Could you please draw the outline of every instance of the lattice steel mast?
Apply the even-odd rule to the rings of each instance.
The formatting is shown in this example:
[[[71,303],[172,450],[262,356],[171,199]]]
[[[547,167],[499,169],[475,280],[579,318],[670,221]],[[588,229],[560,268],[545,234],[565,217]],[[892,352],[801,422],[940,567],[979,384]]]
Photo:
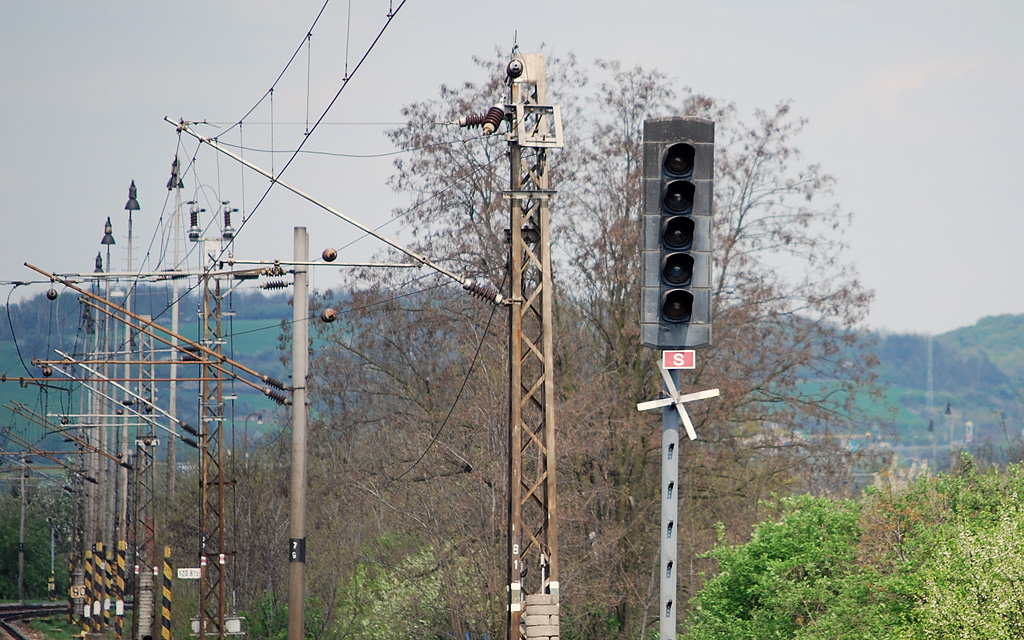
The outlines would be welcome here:
[[[549,213],[552,196],[547,161],[547,149],[561,147],[561,126],[557,107],[546,106],[544,57],[540,54],[521,54],[515,51],[508,67],[510,134],[510,243],[510,423],[508,579],[509,591],[507,638],[558,638],[559,581],[558,575],[555,429],[552,321],[553,289],[551,271]]]

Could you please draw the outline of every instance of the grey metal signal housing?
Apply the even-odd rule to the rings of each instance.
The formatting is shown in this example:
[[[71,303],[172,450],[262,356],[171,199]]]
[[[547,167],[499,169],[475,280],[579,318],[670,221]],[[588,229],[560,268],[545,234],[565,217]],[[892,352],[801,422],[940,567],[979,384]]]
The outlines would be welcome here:
[[[659,349],[690,349],[710,346],[712,342],[711,294],[712,246],[712,214],[714,151],[714,121],[691,117],[648,118],[644,124],[643,153],[643,182],[641,290],[641,344]]]

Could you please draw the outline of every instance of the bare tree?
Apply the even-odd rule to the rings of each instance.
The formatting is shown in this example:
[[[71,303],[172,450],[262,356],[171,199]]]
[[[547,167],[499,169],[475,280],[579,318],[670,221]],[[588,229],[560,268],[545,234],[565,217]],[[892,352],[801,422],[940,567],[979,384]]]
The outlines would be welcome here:
[[[573,58],[548,60],[549,101],[562,105],[566,144],[550,164],[559,197],[553,210],[557,297],[555,322],[563,605],[568,636],[642,638],[656,628],[660,420],[635,411],[636,402],[657,396],[654,354],[638,346],[641,132],[646,117],[679,114],[709,116],[717,123],[714,273],[715,346],[700,353],[700,366],[684,385],[722,388],[722,398],[693,409],[700,440],[684,443],[680,484],[682,590],[692,596],[711,565],[702,555],[716,539],[716,523],[737,540],[762,516],[762,498],[793,490],[842,491],[851,460],[831,437],[859,424],[856,395],[872,391],[871,361],[853,354],[863,335],[856,330],[871,299],[843,258],[842,233],[850,217],[830,199],[833,181],[818,166],[803,163],[793,142],[804,124],[786,103],[754,114],[752,124],[742,122],[734,105],[681,88],[657,71],[598,61],[594,85]],[[363,524],[338,531],[353,548],[371,548],[375,541],[406,535],[405,558],[429,558],[430,569],[415,579],[435,581],[441,616],[416,633],[500,632],[503,624],[507,386],[507,318],[428,273],[360,273],[346,293],[322,301],[341,310],[339,323],[322,327],[313,366],[314,449],[328,461],[323,472],[323,500],[342,500]],[[506,143],[500,136],[480,137],[449,124],[504,100],[504,54],[478,64],[498,74],[486,82],[441,88],[439,96],[404,108],[409,125],[391,132],[392,140],[409,154],[395,164],[392,187],[410,197],[411,206],[395,213],[414,234],[415,249],[461,272],[501,284],[507,259]],[[335,590],[359,576],[352,564],[339,566]],[[385,571],[378,555],[355,555],[353,562]]]

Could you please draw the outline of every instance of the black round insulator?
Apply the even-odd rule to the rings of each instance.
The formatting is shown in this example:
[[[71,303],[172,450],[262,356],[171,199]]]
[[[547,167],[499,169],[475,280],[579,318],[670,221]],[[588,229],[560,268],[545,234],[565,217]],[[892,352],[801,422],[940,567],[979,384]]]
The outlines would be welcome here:
[[[684,143],[680,143],[671,146],[666,154],[663,166],[666,172],[678,176],[685,176],[692,173],[695,155],[695,150],[693,146]]]
[[[47,291],[46,296],[48,300],[53,301],[57,299],[58,297],[58,292],[54,289],[52,288]]]
[[[322,259],[326,262],[332,262],[336,260],[338,256],[337,250],[333,248],[325,248],[322,253]]]
[[[525,69],[525,66],[521,60],[517,59],[513,59],[508,63],[506,71],[508,78],[513,79],[518,79],[523,73]]]
[[[198,430],[187,423],[181,422],[179,425],[180,427],[189,433],[197,437],[199,436]]]
[[[693,240],[695,224],[692,218],[681,216],[676,216],[665,219],[663,223],[662,234],[662,238],[665,245],[672,249],[681,251],[690,249]]]
[[[320,314],[320,318],[322,322],[327,323],[332,323],[337,320],[338,314],[336,310],[332,308],[325,308]]]
[[[693,256],[685,253],[673,253],[668,255],[663,259],[662,266],[662,277],[666,284],[673,286],[684,286],[688,285],[692,277],[694,262]]]
[[[42,373],[43,377],[51,377],[53,373],[53,370],[51,366],[47,364],[42,367]]]
[[[675,323],[682,323],[688,321],[692,313],[693,301],[693,295],[688,291],[680,289],[667,291],[663,296],[662,301],[661,311],[663,318],[667,321]]]
[[[693,183],[682,180],[677,180],[671,182],[667,185],[663,199],[664,206],[670,211],[676,213],[683,213],[692,208],[695,189]]]
[[[286,384],[282,381],[278,379],[268,376],[263,376],[263,381],[272,387],[282,390],[287,390]]]

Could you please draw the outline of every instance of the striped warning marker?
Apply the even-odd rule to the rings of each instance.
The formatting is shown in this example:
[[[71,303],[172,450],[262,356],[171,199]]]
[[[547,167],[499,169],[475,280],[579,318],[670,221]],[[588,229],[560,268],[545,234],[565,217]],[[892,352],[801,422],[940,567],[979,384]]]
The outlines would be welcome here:
[[[126,541],[120,540],[118,546],[116,560],[116,575],[115,602],[115,638],[119,640],[123,639],[124,613],[125,573],[126,555]]]
[[[92,603],[95,598],[94,583],[94,559],[93,552],[90,548],[85,555],[85,586],[86,592],[83,610],[82,627],[84,632],[91,631],[91,613]]]
[[[113,585],[112,568],[112,550],[104,547],[101,558],[102,562],[103,591],[102,612],[102,629],[109,629],[111,625],[111,598]]]
[[[171,618],[172,584],[172,573],[171,550],[170,546],[165,546],[164,553],[161,607],[161,640],[171,640]]]

